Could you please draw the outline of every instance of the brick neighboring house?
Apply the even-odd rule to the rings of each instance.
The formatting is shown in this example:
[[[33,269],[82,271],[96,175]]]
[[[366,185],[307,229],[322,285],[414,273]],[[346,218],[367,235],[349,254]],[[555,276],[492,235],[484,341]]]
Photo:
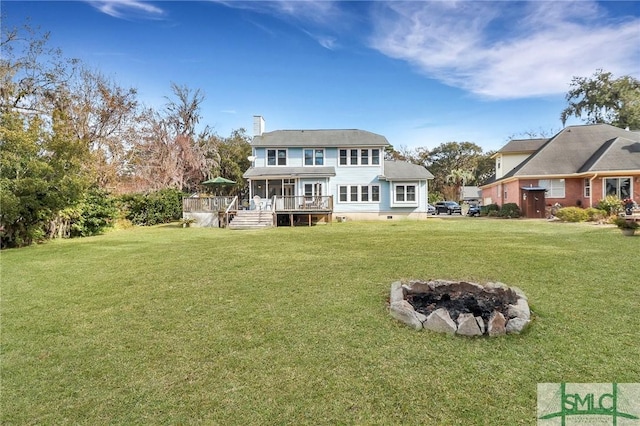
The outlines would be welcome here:
[[[545,209],[551,205],[593,207],[607,195],[613,195],[622,199],[630,197],[636,200],[640,199],[640,133],[622,129],[606,124],[568,126],[550,139],[512,140],[493,156],[496,162],[496,177],[481,187],[483,204],[497,204],[516,203],[527,217],[545,217]]]

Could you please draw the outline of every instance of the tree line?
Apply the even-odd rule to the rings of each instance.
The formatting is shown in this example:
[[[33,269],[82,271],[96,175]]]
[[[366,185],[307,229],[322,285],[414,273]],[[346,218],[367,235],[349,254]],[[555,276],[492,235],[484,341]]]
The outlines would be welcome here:
[[[66,58],[60,50],[49,46],[49,35],[27,26],[19,29],[3,29],[0,45],[2,52],[0,63],[0,232],[3,246],[22,246],[38,240],[70,233],[55,225],[69,215],[68,210],[100,194],[106,197],[111,194],[144,193],[170,188],[183,192],[203,190],[200,182],[219,174],[239,183],[229,191],[234,195],[244,188],[243,172],[249,167],[250,139],[242,128],[235,130],[227,137],[221,137],[208,126],[199,126],[204,94],[185,85],[170,83],[171,93],[162,109],[147,108],[138,100],[136,88],[126,88],[75,59]]]
[[[46,238],[96,234],[112,222],[117,210],[127,212],[134,223],[153,223],[171,219],[171,215],[151,213],[134,194],[160,193],[150,198],[149,204],[157,205],[159,211],[175,211],[176,207],[164,208],[164,203],[178,203],[182,194],[204,190],[200,182],[219,174],[238,183],[230,189],[232,195],[242,194],[247,186],[242,174],[249,167],[250,139],[243,128],[235,130],[227,137],[220,136],[208,125],[202,125],[201,106],[205,98],[201,90],[172,82],[164,107],[156,109],[141,104],[135,88],[123,87],[111,78],[75,59],[65,57],[60,49],[49,46],[49,35],[25,25],[21,28],[2,28],[0,68],[0,231],[1,247],[23,246]],[[483,185],[494,173],[493,152],[485,152],[473,142],[446,142],[433,149],[422,148],[390,150],[386,158],[403,160],[422,165],[436,177],[430,184],[430,199],[458,199],[463,185]],[[606,122],[622,127],[640,128],[640,83],[628,75],[614,80],[611,74],[598,70],[592,78],[575,77],[566,98],[569,106],[560,114],[563,125],[570,116],[579,117],[590,123]]]

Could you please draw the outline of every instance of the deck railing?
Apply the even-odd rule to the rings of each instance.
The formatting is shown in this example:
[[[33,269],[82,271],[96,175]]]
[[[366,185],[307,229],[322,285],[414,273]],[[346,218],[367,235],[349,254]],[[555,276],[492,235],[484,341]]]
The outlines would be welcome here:
[[[275,203],[275,210],[278,212],[311,211],[322,212],[329,212],[333,210],[333,196],[317,196],[313,197],[297,196],[284,196],[282,197],[277,197]]]
[[[183,212],[224,212],[235,200],[237,204],[237,197],[225,196],[217,196],[215,197],[195,197],[183,198]]]
[[[224,227],[229,227],[230,217],[232,213],[233,212],[237,212],[238,208],[238,198],[236,195],[231,202],[229,204],[226,209],[224,213]]]

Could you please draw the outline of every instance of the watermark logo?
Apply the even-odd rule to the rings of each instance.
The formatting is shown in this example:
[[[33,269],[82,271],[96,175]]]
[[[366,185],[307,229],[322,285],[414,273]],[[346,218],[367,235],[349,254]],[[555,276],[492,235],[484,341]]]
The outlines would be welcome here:
[[[602,425],[624,426],[631,425],[640,426],[640,383],[540,383],[537,389],[537,421],[539,426]]]

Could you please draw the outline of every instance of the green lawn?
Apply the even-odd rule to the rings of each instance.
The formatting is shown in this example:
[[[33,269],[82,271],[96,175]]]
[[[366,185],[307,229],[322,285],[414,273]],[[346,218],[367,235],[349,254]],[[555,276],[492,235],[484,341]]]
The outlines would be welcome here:
[[[256,424],[431,424],[492,425],[535,424],[537,382],[638,382],[640,377],[640,237],[623,237],[617,229],[606,225],[548,223],[542,220],[434,219],[418,222],[336,223],[324,226],[242,231],[165,226],[118,231],[92,238],[60,241],[1,253],[1,424]],[[522,288],[527,293],[535,320],[523,335],[473,339],[416,331],[390,318],[386,304],[391,283],[395,280],[412,278],[499,281]]]

